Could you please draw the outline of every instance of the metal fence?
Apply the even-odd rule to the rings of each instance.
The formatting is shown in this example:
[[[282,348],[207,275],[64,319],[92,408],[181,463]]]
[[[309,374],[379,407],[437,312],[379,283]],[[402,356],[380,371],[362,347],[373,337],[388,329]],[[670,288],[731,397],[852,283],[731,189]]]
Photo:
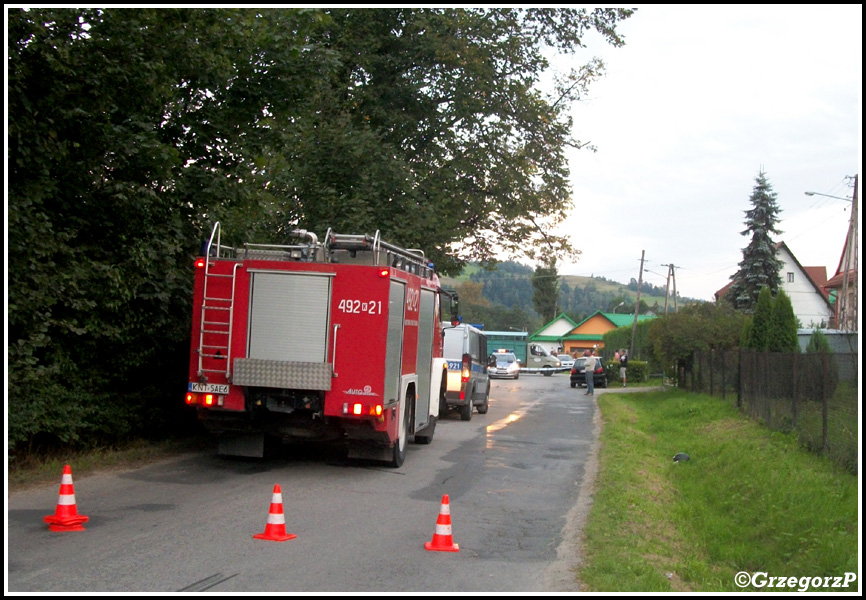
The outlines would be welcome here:
[[[858,461],[859,400],[858,393],[859,365],[857,353],[771,353],[740,349],[728,352],[695,352],[691,371],[681,371],[679,384],[696,392],[732,399],[743,413],[775,430],[797,433],[800,442],[813,451],[824,454],[853,473],[857,473]]]

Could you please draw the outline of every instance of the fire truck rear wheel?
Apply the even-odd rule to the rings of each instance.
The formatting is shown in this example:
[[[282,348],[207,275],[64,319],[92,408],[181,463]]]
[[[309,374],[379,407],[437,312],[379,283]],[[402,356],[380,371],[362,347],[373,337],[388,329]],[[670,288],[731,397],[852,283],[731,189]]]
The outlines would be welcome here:
[[[405,460],[407,439],[408,433],[410,429],[411,410],[405,401],[400,404],[400,422],[398,430],[398,438],[395,442],[392,448],[392,457],[388,465],[394,468],[398,468],[402,466]]]
[[[443,377],[440,385],[439,400],[439,414],[444,415],[448,409],[446,398],[447,382],[446,376],[443,373]]]

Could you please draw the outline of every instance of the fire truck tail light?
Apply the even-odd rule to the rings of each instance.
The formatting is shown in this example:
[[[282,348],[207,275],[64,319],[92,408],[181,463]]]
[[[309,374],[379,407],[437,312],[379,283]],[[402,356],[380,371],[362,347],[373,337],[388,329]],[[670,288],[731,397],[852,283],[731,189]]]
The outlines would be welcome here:
[[[378,405],[371,406],[370,409],[370,414],[376,416],[381,416],[383,411],[383,410],[382,406],[377,404]]]
[[[201,258],[200,258],[195,261],[195,267],[198,268],[204,268],[205,266],[205,259]]]
[[[356,403],[352,405],[352,414],[358,416],[356,415],[361,415],[363,411],[363,405],[359,403]]]
[[[186,404],[195,404],[197,401],[196,395],[192,393],[188,393],[186,396]]]
[[[212,406],[214,403],[215,399],[215,395],[211,394],[205,394],[204,399],[204,404],[207,406]]]
[[[378,273],[379,277],[384,278],[389,277],[390,273],[389,269],[380,269]]]

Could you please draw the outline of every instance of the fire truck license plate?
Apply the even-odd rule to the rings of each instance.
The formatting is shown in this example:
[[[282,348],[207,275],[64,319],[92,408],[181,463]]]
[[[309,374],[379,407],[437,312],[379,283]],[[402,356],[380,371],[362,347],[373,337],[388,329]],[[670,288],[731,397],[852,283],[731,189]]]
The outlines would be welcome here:
[[[220,394],[228,394],[229,390],[229,386],[226,384],[210,384],[194,383],[190,382],[188,391],[192,392]]]

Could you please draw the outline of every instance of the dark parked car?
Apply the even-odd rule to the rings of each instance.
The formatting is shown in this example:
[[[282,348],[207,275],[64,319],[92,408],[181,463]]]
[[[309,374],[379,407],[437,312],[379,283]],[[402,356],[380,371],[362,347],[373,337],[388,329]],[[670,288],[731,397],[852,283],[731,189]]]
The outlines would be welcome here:
[[[578,386],[585,386],[586,382],[584,370],[585,356],[576,358],[570,374],[570,385],[573,389]],[[600,357],[596,357],[596,368],[593,373],[594,383],[594,387],[607,388],[607,379],[604,359]]]

